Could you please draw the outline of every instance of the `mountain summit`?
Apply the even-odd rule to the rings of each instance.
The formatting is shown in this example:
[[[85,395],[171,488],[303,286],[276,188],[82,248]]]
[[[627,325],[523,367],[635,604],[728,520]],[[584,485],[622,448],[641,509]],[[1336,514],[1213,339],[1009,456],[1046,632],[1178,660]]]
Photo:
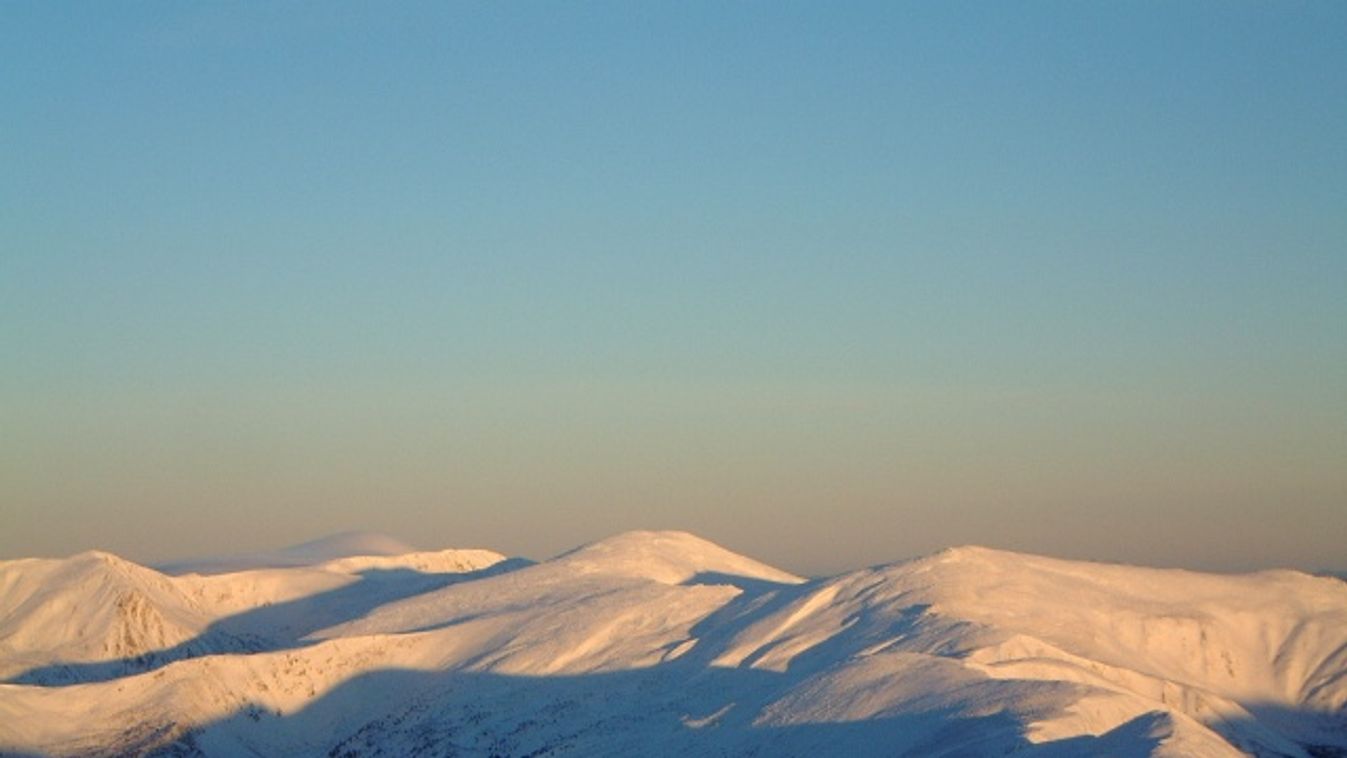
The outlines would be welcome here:
[[[553,562],[582,573],[608,573],[648,579],[667,584],[680,584],[701,577],[737,577],[793,584],[803,581],[799,577],[738,554],[705,539],[684,531],[630,531],[582,546],[557,557]]]

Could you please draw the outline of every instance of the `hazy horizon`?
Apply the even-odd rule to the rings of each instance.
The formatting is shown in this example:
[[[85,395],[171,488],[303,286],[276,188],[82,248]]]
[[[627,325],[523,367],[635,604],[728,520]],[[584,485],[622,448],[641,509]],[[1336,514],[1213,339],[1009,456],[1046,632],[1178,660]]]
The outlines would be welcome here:
[[[1247,563],[1203,562],[1190,556],[1174,561],[1139,561],[1129,558],[1127,548],[1114,551],[1073,552],[1068,548],[1050,550],[1012,546],[1005,543],[955,543],[932,545],[877,560],[848,560],[834,552],[813,563],[775,561],[738,543],[674,526],[658,528],[637,527],[593,534],[556,548],[543,545],[541,551],[513,550],[500,544],[473,542],[433,544],[375,530],[354,529],[297,536],[288,542],[256,533],[237,543],[212,545],[202,550],[184,552],[180,545],[163,551],[143,553],[118,551],[101,544],[91,544],[55,552],[0,556],[0,560],[24,558],[64,558],[89,550],[102,550],[152,568],[170,567],[180,563],[192,564],[203,560],[235,558],[255,554],[267,554],[308,543],[346,535],[374,536],[394,539],[414,551],[433,551],[457,549],[483,549],[498,552],[508,557],[544,561],[563,555],[574,549],[628,532],[685,532],[718,544],[731,551],[804,577],[830,577],[867,567],[901,562],[919,558],[950,548],[981,547],[1072,560],[1237,574],[1265,570],[1292,569],[1314,574],[1347,574],[1337,567],[1251,561]],[[514,533],[503,540],[509,544],[529,544]]]
[[[1347,54],[1347,4],[609,4],[191,5],[149,2],[129,6],[35,3],[0,6],[0,103],[0,413],[0,559],[106,549],[143,563],[273,548],[348,529],[384,532],[421,547],[482,547],[537,559],[627,529],[683,529],[797,574],[828,574],[968,543],[1073,558],[1214,570],[1347,568]]]
[[[579,542],[542,553],[529,554],[501,549],[491,544],[454,544],[430,545],[404,539],[399,536],[371,530],[351,530],[320,535],[297,542],[281,544],[266,543],[239,550],[222,548],[210,554],[197,553],[177,555],[143,562],[151,567],[170,566],[179,561],[190,563],[206,559],[239,557],[254,553],[265,554],[341,536],[381,537],[394,539],[414,551],[430,551],[460,549],[482,549],[500,552],[510,558],[522,558],[534,561],[544,561],[556,558],[578,548],[631,532],[687,532],[687,530],[670,527],[662,530],[633,529],[594,535]],[[918,559],[945,549],[965,547],[984,547],[1013,552],[1022,552],[1003,545],[961,543],[940,546],[871,563],[846,563],[842,560],[831,560],[818,570],[809,571],[800,566],[766,563],[803,577],[828,577],[871,566]],[[1202,566],[1191,563],[1153,563],[1137,564],[1157,568],[1174,568],[1225,573],[1236,573],[1287,568],[1318,574],[1329,573],[1344,574],[1332,567],[1312,567],[1275,564],[1221,565]],[[1074,554],[1068,551],[1051,552],[1038,551],[1038,555],[1073,560],[1126,564],[1135,563],[1122,558],[1107,558],[1096,555]],[[762,558],[734,544],[722,542],[703,534],[688,532],[698,538],[710,540],[733,552],[757,559]]]

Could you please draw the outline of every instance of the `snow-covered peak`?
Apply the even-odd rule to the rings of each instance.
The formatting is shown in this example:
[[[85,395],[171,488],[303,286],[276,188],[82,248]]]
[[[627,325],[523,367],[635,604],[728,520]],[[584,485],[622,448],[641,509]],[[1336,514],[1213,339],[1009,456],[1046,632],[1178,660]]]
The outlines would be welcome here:
[[[385,534],[373,532],[349,531],[270,551],[219,556],[160,565],[160,570],[170,574],[211,574],[228,573],[253,569],[310,566],[358,556],[398,556],[416,552],[416,548]]]
[[[170,577],[103,551],[87,551],[65,559],[40,559],[4,562],[0,567],[0,680],[27,671],[37,663],[57,661],[66,663],[131,658],[178,644],[192,637],[207,620],[197,605],[178,588]]]
[[[314,562],[352,556],[389,556],[415,552],[415,548],[393,537],[381,533],[362,531],[349,531],[331,535],[282,549],[279,553],[298,559],[310,560]]]
[[[581,547],[558,556],[550,563],[583,573],[596,573],[643,578],[666,584],[680,584],[703,578],[713,583],[715,579],[737,577],[791,584],[804,581],[799,577],[729,550],[701,537],[682,531],[628,531]]]

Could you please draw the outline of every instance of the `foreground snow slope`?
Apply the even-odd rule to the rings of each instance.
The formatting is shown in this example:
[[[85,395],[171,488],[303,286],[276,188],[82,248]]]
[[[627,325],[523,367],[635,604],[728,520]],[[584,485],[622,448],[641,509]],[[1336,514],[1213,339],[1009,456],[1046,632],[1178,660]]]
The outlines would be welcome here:
[[[0,684],[0,751],[63,755],[108,753],[355,755],[810,755],[848,753],[883,755],[1347,755],[1347,583],[1290,572],[1227,576],[1064,561],[976,548],[954,549],[911,561],[808,582],[682,532],[634,532],[596,542],[534,566],[478,551],[339,558],[308,566],[171,577],[99,553],[58,561],[0,562],[0,670],[11,684]],[[134,660],[111,659],[94,641],[117,636],[117,599],[132,592],[165,633],[139,639]]]

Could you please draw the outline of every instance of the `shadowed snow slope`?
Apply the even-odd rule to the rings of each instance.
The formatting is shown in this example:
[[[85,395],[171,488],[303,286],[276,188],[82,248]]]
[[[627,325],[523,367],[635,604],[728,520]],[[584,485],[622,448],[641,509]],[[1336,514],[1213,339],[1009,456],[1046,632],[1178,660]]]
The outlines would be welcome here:
[[[530,755],[1074,755],[1165,756],[1347,756],[1347,584],[1289,571],[1229,576],[1057,560],[977,548],[956,548],[915,560],[807,582],[683,532],[634,532],[611,537],[532,566],[478,550],[321,560],[312,566],[171,578],[102,554],[0,564],[0,662],[12,684],[0,684],[0,751],[53,754]],[[119,598],[131,593],[165,632],[150,643],[187,650],[145,670],[72,668],[70,663],[103,655],[94,640],[119,637]],[[268,643],[230,649],[213,632]]]
[[[0,678],[42,685],[104,679],[154,668],[179,659],[224,652],[251,652],[276,646],[278,636],[293,642],[296,629],[323,620],[335,624],[353,618],[380,604],[430,590],[499,565],[505,557],[486,550],[449,550],[396,555],[346,556],[303,567],[258,569],[218,574],[169,576],[103,552],[91,551],[64,560],[30,559],[0,562]],[[342,552],[359,545],[346,540]],[[312,558],[324,557],[324,551],[312,551]]]

